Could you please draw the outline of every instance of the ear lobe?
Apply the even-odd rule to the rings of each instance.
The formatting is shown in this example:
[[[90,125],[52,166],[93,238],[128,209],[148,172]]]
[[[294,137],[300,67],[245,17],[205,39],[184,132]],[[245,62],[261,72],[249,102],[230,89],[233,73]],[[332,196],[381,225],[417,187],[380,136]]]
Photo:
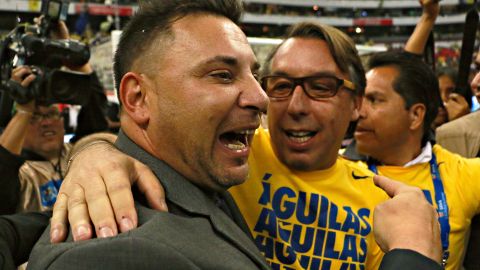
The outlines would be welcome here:
[[[150,115],[146,101],[146,87],[144,78],[140,75],[132,72],[127,72],[123,77],[120,86],[120,98],[124,112],[129,115],[131,119],[140,126],[142,126],[148,123]]]
[[[419,103],[412,105],[409,110],[410,124],[410,129],[412,130],[423,129],[423,124],[425,119],[426,109],[425,105],[420,103]]]

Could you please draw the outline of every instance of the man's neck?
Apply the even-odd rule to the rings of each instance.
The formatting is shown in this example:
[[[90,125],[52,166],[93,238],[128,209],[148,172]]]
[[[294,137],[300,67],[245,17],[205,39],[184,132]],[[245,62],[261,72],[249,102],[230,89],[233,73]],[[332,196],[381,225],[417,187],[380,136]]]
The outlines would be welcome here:
[[[392,166],[403,166],[409,162],[417,157],[421,153],[422,149],[420,140],[419,142],[405,144],[394,149],[386,149],[377,157],[373,157],[376,159],[382,164]]]
[[[54,151],[41,153],[42,156],[46,159],[52,162],[57,163],[60,158],[62,149],[58,150],[60,151]]]

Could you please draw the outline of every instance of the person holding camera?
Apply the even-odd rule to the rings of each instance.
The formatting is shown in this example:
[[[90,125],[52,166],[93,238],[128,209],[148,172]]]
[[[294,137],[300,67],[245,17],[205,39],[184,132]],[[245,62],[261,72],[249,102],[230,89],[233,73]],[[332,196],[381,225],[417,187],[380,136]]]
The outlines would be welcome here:
[[[34,100],[32,100],[24,104],[16,104],[13,116],[0,137],[0,194],[3,202],[0,206],[0,214],[11,214],[17,212],[50,210],[56,200],[56,196],[66,171],[68,156],[72,147],[70,143],[64,143],[64,124],[58,104],[47,105]],[[108,130],[108,125],[102,109],[106,106],[106,97],[103,91],[103,87],[88,63],[81,66],[69,66],[69,70],[90,74],[88,86],[92,93],[87,104],[83,106],[78,118],[78,126],[72,141],[91,133]],[[18,66],[12,70],[11,81],[27,91],[33,84],[38,75],[34,67],[26,66]],[[59,22],[53,34],[57,39],[69,39],[68,30],[63,22]]]

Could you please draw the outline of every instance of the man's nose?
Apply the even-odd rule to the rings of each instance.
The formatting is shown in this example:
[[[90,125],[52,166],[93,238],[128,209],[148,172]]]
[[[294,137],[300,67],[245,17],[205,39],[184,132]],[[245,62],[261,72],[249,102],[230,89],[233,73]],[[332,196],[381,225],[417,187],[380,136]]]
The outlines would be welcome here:
[[[364,98],[361,105],[359,109],[359,117],[361,118],[365,118],[367,114],[366,110],[369,105],[368,106],[368,101]]]
[[[239,101],[239,105],[243,108],[250,108],[257,111],[261,112],[266,113],[267,108],[268,106],[269,100],[265,92],[261,87],[258,81],[252,76],[245,85],[245,89],[242,93]]]
[[[308,114],[309,103],[312,99],[306,95],[305,90],[304,90],[302,85],[296,85],[289,99],[288,112],[291,114]]]
[[[40,125],[51,125],[53,123],[54,119],[51,117],[47,115],[42,115],[39,122],[40,122]]]

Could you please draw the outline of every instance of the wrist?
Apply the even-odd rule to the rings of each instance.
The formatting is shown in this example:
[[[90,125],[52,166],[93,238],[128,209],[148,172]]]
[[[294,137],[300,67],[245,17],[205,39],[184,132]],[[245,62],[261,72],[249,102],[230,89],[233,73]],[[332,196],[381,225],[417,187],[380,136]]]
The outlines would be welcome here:
[[[108,140],[101,139],[99,140],[91,141],[83,144],[80,146],[74,147],[71,152],[67,163],[66,174],[69,170],[73,161],[83,152],[88,149],[97,146],[102,145],[103,148],[114,148],[113,142],[112,142]]]
[[[24,109],[16,108],[16,113],[20,115],[22,115],[31,116],[29,117],[33,116],[33,112],[29,110]]]
[[[438,14],[423,13],[421,17],[421,20],[434,24],[437,18]]]
[[[435,246],[435,244],[430,242],[425,242],[424,244],[420,243],[406,243],[395,245],[389,248],[388,252],[392,252],[391,251],[400,249],[401,250],[409,250],[414,251],[425,256],[438,263],[442,263],[442,256],[443,254],[440,245]]]

